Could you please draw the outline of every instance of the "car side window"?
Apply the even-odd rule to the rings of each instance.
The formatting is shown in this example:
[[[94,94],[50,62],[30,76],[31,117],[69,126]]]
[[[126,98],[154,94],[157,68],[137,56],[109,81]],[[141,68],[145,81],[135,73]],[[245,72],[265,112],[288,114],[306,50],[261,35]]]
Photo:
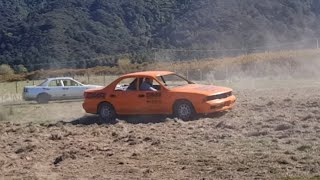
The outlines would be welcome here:
[[[150,77],[146,77],[144,78],[140,78],[140,83],[139,83],[140,85],[139,90],[142,91],[157,91],[161,90],[161,87],[159,83],[152,78]]]
[[[70,86],[81,86],[78,82],[71,80],[70,81]]]
[[[70,86],[70,80],[64,80],[62,81],[64,86]]]
[[[53,87],[62,86],[61,81],[59,80],[52,80],[49,84],[50,87]]]
[[[159,91],[160,89],[161,91],[161,86],[157,81],[153,81],[153,87]]]
[[[136,91],[137,89],[138,82],[138,78],[126,78],[124,79],[123,79],[116,85],[115,90],[118,91]]]

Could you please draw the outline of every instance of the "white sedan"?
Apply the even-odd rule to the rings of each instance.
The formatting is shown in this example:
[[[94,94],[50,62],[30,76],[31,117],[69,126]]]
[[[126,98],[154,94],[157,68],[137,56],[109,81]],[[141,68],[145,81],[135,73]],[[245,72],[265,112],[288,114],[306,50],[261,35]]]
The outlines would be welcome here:
[[[83,94],[85,90],[95,88],[103,88],[103,86],[93,85],[85,85],[77,81],[70,77],[59,77],[55,78],[48,78],[38,86],[25,86],[24,88],[23,95],[23,99],[27,101],[35,100],[39,103],[48,103],[48,101],[53,100],[77,99],[83,98]]]

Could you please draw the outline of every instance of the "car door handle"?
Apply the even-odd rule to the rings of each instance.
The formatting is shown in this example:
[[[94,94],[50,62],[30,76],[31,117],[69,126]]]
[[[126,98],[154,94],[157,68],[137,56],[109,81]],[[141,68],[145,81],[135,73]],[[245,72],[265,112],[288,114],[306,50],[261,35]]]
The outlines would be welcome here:
[[[139,98],[144,97],[146,96],[143,94],[139,94],[138,97],[141,97]]]
[[[61,88],[64,90],[68,90],[70,88]]]
[[[116,97],[116,95],[112,94],[111,93],[110,97]]]

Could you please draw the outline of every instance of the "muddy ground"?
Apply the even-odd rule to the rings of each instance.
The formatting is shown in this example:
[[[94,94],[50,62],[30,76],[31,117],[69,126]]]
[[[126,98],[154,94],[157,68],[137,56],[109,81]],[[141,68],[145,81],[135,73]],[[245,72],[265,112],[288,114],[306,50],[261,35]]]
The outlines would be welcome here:
[[[75,111],[66,111],[70,107],[76,109],[81,108],[81,102],[68,102],[59,104],[59,108],[66,110],[58,116],[51,111],[53,117],[57,117],[57,121],[32,123],[17,121],[6,121],[0,122],[0,179],[145,179],[284,179],[307,178],[320,179],[320,85],[315,84],[308,87],[297,86],[288,88],[286,86],[267,88],[240,88],[234,90],[238,100],[235,108],[227,113],[222,113],[201,117],[193,121],[186,122],[168,117],[122,117],[112,124],[99,124],[96,116],[85,115],[81,109],[78,114],[74,116]],[[56,103],[49,103],[46,107],[46,114],[50,114],[50,105],[55,107]]]

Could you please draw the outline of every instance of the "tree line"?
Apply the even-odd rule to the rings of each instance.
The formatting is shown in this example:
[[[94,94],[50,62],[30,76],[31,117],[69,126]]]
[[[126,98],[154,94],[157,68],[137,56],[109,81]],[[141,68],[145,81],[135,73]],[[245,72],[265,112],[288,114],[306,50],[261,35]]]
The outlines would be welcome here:
[[[85,68],[97,66],[117,66],[118,60],[124,56],[130,59],[132,63],[141,63],[153,60],[152,52],[154,48],[179,49],[219,49],[248,48],[260,46],[266,46],[274,43],[296,41],[306,38],[319,37],[320,33],[320,2],[316,0],[270,0],[266,1],[246,0],[201,0],[195,1],[185,0],[69,0],[1,0],[0,5],[0,64],[8,64],[13,67],[21,65],[30,70],[66,67],[79,68]]]

